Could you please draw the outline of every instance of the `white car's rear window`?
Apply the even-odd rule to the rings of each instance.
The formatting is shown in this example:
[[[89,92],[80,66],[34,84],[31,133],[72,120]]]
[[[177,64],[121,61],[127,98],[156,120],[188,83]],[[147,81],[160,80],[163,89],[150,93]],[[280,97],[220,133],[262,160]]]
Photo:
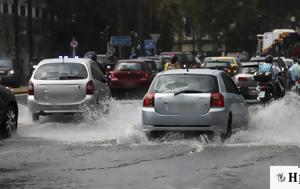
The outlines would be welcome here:
[[[175,93],[179,91],[186,90],[193,90],[200,91],[204,93],[209,93],[218,92],[218,82],[216,76],[206,75],[182,74],[175,74],[173,75],[162,75],[156,78],[150,90],[153,92],[162,93]]]
[[[86,68],[83,64],[73,63],[48,63],[50,64],[45,64],[39,67],[35,73],[34,78],[34,79],[39,80],[74,80],[85,79],[88,77],[88,73]]]

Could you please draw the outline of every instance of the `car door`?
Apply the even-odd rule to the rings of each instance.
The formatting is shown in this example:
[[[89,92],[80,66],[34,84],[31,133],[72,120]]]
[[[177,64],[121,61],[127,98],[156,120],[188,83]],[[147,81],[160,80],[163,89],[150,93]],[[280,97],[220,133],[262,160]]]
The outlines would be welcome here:
[[[93,79],[95,86],[94,84],[95,90],[95,95],[96,95],[98,99],[103,100],[107,99],[110,94],[108,85],[107,84],[104,73],[103,73],[99,67],[95,62],[91,62],[91,68]]]
[[[239,127],[245,122],[247,121],[248,113],[246,101],[245,100],[239,92],[236,86],[232,80],[224,73],[222,73],[222,78],[227,92],[230,105],[230,109],[232,113],[233,117],[233,123],[232,128],[235,129]]]

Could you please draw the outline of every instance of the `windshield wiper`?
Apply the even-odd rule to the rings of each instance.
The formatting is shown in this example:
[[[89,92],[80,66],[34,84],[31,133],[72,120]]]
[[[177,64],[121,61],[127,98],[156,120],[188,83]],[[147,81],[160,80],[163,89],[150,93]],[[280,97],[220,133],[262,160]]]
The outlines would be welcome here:
[[[174,92],[174,96],[176,96],[183,93],[204,93],[202,91],[196,90],[181,90],[183,91],[179,91],[175,93]]]
[[[78,76],[60,76],[59,79],[62,80],[76,79],[84,79],[84,77]]]

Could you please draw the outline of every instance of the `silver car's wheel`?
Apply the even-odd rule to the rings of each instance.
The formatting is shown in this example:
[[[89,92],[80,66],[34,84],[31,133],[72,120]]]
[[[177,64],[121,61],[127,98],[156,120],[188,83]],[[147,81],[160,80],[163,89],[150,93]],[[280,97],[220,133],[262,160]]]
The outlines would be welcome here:
[[[5,115],[3,125],[4,136],[6,137],[10,137],[17,129],[17,119],[18,115],[16,107],[14,105],[10,105],[5,113]]]
[[[227,129],[226,134],[224,134],[221,136],[223,140],[225,140],[229,138],[232,134],[232,116],[230,113],[227,121]]]

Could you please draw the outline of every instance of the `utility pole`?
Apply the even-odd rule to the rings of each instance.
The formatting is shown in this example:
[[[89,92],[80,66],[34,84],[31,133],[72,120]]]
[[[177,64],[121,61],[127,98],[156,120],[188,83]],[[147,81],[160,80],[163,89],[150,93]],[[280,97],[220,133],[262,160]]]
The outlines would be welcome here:
[[[27,0],[28,6],[28,17],[27,21],[28,21],[27,25],[28,33],[28,44],[29,66],[32,67],[33,65],[33,44],[32,27],[32,0]]]
[[[191,27],[192,31],[192,41],[193,53],[194,57],[196,53],[195,48],[196,50],[195,45],[195,30],[194,21],[191,17],[191,25],[192,29]]]
[[[138,12],[137,10],[138,16],[137,14],[138,22],[138,32],[140,43],[139,56],[144,56],[145,52],[144,40],[145,36],[144,29],[144,19],[145,13],[144,15],[145,5],[145,1],[143,0],[137,0],[137,3],[138,7],[137,5]]]
[[[14,53],[15,59],[14,63],[14,67],[20,75],[18,83],[19,82],[22,80],[23,70],[20,60],[20,56],[19,39],[19,19],[18,10],[19,4],[18,0],[14,0],[13,6],[14,24],[14,35],[15,41],[14,47],[15,45]]]

